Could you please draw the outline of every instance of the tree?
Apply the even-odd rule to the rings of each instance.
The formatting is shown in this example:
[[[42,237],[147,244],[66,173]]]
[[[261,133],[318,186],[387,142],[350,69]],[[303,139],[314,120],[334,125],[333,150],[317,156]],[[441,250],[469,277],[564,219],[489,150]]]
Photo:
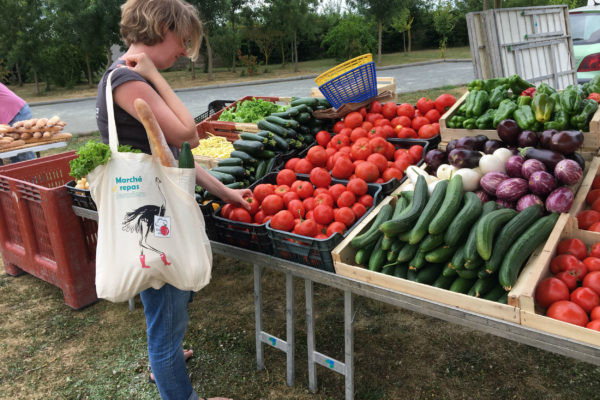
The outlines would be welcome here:
[[[327,53],[339,61],[343,61],[372,51],[376,44],[376,40],[371,32],[371,28],[364,17],[356,15],[346,15],[338,24],[330,29],[323,40],[322,45],[328,48]]]
[[[403,33],[403,44],[404,52],[411,52],[411,32],[412,24],[414,21],[414,16],[411,16],[410,9],[404,7],[392,20],[392,28],[399,32]],[[407,31],[407,39],[404,34]],[[406,41],[408,38],[408,50]]]
[[[434,24],[436,30],[441,37],[439,44],[441,54],[441,58],[444,58],[447,46],[448,35],[455,29],[456,17],[453,13],[451,4],[442,2],[442,0],[439,0],[438,4],[433,14]]]
[[[215,33],[218,25],[218,21],[224,13],[226,4],[219,0],[197,0],[192,3],[198,8],[200,17],[203,24],[203,37],[206,48],[207,56],[208,76],[208,80],[214,80],[213,69],[213,53],[211,45],[211,35],[214,29]]]
[[[283,32],[274,29],[269,26],[269,23],[264,25],[260,25],[247,29],[246,36],[257,44],[263,55],[265,60],[265,67],[264,72],[268,72],[269,57],[280,37],[285,36]]]

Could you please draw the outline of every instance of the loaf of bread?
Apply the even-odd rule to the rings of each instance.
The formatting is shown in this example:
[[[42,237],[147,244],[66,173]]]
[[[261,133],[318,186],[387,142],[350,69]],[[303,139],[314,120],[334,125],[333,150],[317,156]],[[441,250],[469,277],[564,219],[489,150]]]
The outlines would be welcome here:
[[[169,147],[154,115],[149,105],[142,98],[137,98],[134,102],[134,106],[139,117],[146,131],[149,142],[152,155],[159,160],[163,166],[172,167],[178,166]]]

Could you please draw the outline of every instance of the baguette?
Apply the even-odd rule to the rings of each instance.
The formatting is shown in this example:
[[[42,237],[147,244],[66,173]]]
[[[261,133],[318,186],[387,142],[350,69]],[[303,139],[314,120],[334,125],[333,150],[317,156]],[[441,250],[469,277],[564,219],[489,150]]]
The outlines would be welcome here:
[[[52,116],[47,122],[47,126],[50,127],[54,126],[55,125],[59,122],[60,122],[60,117],[58,116]]]
[[[39,129],[45,127],[48,121],[48,119],[46,118],[40,118],[36,123],[35,127]]]
[[[42,132],[35,132],[34,134],[33,132],[33,137],[34,139],[38,139],[42,138]]]
[[[16,140],[12,142],[0,142],[0,149],[6,150],[7,149],[18,147],[25,145],[25,142],[22,140]]]
[[[22,133],[20,139],[23,140],[31,139],[33,137],[32,133],[26,132],[24,133]]]
[[[60,139],[69,140],[72,138],[72,133],[62,132],[61,133],[57,133],[53,134],[52,139],[52,140],[56,140]]]
[[[143,99],[137,98],[134,102],[134,106],[139,117],[146,131],[149,142],[152,155],[159,160],[163,166],[172,167],[176,167],[177,164],[169,147],[168,146],[163,133],[150,107]]]

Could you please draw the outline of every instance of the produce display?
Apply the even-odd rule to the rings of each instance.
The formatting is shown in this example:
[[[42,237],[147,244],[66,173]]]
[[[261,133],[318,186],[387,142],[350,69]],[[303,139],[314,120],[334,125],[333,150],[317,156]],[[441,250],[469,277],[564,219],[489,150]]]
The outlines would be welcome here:
[[[585,199],[585,204],[589,207],[578,212],[576,216],[578,223],[578,229],[588,230],[596,232],[600,232],[600,201],[596,201],[600,199],[600,175],[594,178],[589,191]]]
[[[15,122],[13,125],[4,124],[0,126],[0,150],[8,150],[28,144],[35,143],[41,143],[52,140],[68,140],[72,137],[71,133],[60,132],[66,127],[66,122],[61,120],[59,116],[55,116],[50,118],[37,118]]]
[[[557,255],[551,260],[550,267],[552,275],[541,281],[536,288],[535,297],[536,303],[545,310],[545,315],[552,318],[598,331],[600,331],[600,242],[596,243],[588,250],[585,244],[580,239],[570,238],[558,242]]]
[[[219,136],[213,135],[209,133],[207,138],[199,139],[199,145],[192,150],[193,155],[208,157],[219,159],[229,158],[231,152],[235,150],[230,142],[226,138]]]
[[[504,120],[513,118],[522,130],[538,132],[551,129],[558,130],[572,129],[584,131],[589,131],[589,122],[598,108],[597,96],[594,92],[600,85],[600,81],[597,77],[585,85],[570,85],[565,90],[558,92],[547,84],[543,83],[536,87],[532,84],[524,80],[518,74],[505,78],[494,78],[486,80],[475,80],[470,82],[468,86],[469,90],[464,102],[447,121],[447,128],[480,129],[478,130],[494,129]]]
[[[256,123],[265,117],[274,113],[278,113],[286,111],[289,107],[289,105],[279,105],[262,99],[252,98],[252,99],[241,102],[234,107],[223,110],[218,120],[221,121],[226,121],[244,123]]]

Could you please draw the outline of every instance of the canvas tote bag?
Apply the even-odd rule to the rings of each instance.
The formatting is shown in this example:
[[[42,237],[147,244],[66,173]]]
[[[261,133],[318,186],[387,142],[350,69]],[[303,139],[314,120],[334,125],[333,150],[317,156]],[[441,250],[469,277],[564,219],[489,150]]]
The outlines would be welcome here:
[[[195,179],[194,169],[165,167],[158,160],[147,154],[118,152],[118,138],[114,115],[111,83],[112,71],[108,78],[106,90],[111,158],[105,165],[98,166],[88,176],[91,195],[98,208],[98,231],[96,261],[96,289],[98,297],[115,302],[125,301],[149,287],[157,289],[168,283],[182,290],[198,291],[209,283],[211,276],[212,254],[205,230],[204,219],[194,197]]]

